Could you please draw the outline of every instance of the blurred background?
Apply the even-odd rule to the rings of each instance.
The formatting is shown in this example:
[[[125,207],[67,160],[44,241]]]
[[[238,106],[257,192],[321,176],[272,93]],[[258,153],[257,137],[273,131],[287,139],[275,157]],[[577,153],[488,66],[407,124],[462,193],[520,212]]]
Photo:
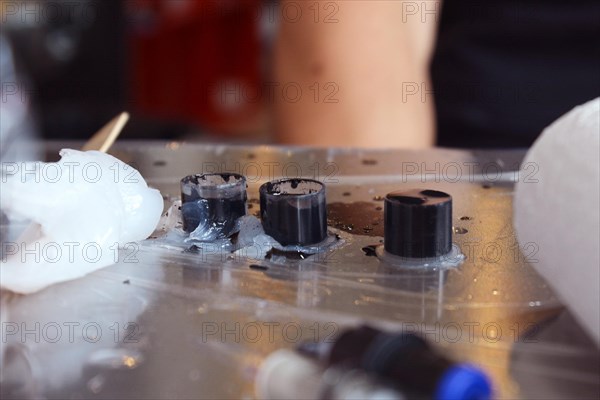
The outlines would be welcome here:
[[[133,115],[121,138],[126,139],[196,140],[251,144],[272,142],[276,131],[278,143],[329,146],[425,148],[434,145],[464,148],[524,148],[530,146],[544,128],[575,106],[598,96],[600,88],[599,60],[600,4],[597,0],[577,0],[577,7],[563,1],[492,0],[476,5],[471,2],[446,2],[442,13],[440,0],[392,2],[286,2],[267,0],[0,0],[1,122],[2,155],[17,154],[9,145],[29,137],[54,140],[86,139],[122,110]],[[343,18],[344,23],[328,25],[330,16]],[[272,56],[277,32],[277,57]]]
[[[72,0],[0,1],[1,11],[3,141],[9,125],[26,124],[38,136],[45,139],[85,139],[118,113],[127,109],[133,117],[122,137],[129,139],[183,139],[191,137],[208,140],[252,142],[269,140],[268,84],[270,49],[277,22],[276,2],[256,0],[193,1],[183,0],[112,0],[108,1]],[[24,117],[24,121],[7,121],[8,110],[13,120]],[[14,112],[21,107],[23,112]]]

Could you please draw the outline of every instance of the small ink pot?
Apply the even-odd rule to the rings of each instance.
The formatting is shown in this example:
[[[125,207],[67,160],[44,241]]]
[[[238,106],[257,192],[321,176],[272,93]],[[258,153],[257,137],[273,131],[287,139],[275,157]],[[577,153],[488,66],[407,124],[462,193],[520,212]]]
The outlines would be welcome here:
[[[326,191],[324,184],[315,180],[305,179],[282,179],[263,184],[259,189],[262,225],[266,233],[283,245],[306,245],[320,243],[327,237]]]
[[[227,173],[213,173],[187,176],[180,181],[181,191],[183,227],[184,231],[190,233],[201,227],[198,237],[212,240],[226,237],[230,235],[234,229],[236,220],[246,214],[246,202],[247,198],[245,177],[239,174]]]

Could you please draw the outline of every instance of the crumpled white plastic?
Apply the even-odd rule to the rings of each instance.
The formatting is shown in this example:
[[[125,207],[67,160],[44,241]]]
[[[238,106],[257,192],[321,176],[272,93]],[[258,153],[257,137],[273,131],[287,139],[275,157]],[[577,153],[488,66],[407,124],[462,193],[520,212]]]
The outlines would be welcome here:
[[[514,223],[519,243],[525,255],[531,264],[558,294],[600,348],[600,229],[599,195],[600,191],[600,98],[596,98],[572,110],[547,127],[528,152],[522,164],[520,177],[516,186],[514,202]]]
[[[158,190],[149,188],[139,172],[111,155],[96,151],[81,151],[65,149],[60,151],[61,160],[55,163],[31,162],[2,164],[2,189],[0,193],[0,205],[10,219],[25,218],[41,225],[41,237],[29,243],[19,242],[4,242],[0,267],[0,287],[19,293],[31,293],[56,283],[78,278],[118,261],[119,254],[118,249],[128,243],[145,239],[153,232],[160,218],[163,207],[162,196]]]

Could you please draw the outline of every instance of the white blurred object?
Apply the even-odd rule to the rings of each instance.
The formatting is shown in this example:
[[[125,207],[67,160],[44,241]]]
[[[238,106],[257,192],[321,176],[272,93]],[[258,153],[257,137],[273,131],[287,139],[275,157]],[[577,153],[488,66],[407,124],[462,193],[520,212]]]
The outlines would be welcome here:
[[[546,128],[525,157],[522,168],[527,169],[528,177],[521,176],[517,184],[514,202],[514,223],[520,245],[528,255],[533,247],[540,249],[534,257],[538,261],[531,264],[555,290],[580,323],[600,347],[600,220],[599,212],[600,204],[600,97],[574,109]]]
[[[373,381],[368,375],[356,370],[329,369],[325,371],[315,362],[291,350],[282,349],[272,353],[263,361],[255,378],[255,386],[256,398],[264,400],[295,400],[299,399],[314,400],[326,398],[334,400],[404,400],[405,398],[401,393]]]
[[[31,162],[27,163],[4,163],[3,187],[0,195],[1,205],[10,218],[19,217],[26,218],[41,225],[41,237],[29,243],[3,243],[0,286],[19,293],[31,293],[58,282],[74,279],[116,262],[119,248],[127,243],[144,239],[154,231],[163,210],[163,200],[159,191],[148,187],[144,179],[138,171],[110,155],[95,151],[83,152],[64,148],[60,153],[62,157],[58,163]]]

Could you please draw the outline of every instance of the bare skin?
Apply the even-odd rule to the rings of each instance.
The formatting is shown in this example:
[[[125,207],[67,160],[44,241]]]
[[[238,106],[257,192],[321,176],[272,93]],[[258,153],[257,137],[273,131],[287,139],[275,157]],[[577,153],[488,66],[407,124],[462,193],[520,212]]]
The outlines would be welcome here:
[[[291,88],[289,96],[280,98],[275,107],[275,129],[279,143],[318,146],[424,148],[434,145],[435,136],[433,96],[428,74],[428,65],[433,46],[437,21],[436,11],[442,6],[437,2],[428,2],[427,11],[418,9],[423,2],[381,1],[285,1],[281,2],[282,17],[275,52],[275,80],[282,85],[291,82],[297,83],[302,90],[299,100]],[[295,12],[301,7],[301,17]]]

